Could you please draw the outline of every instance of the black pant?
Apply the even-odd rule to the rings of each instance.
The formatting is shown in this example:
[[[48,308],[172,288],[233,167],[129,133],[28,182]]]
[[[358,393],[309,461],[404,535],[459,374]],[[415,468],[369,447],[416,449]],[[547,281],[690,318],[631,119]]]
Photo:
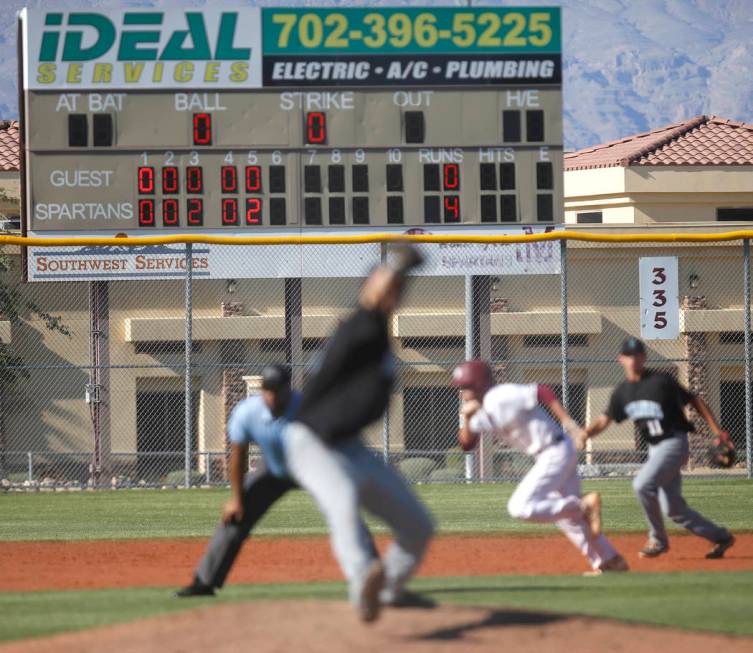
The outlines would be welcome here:
[[[263,463],[254,473],[245,474],[243,485],[243,497],[244,515],[242,521],[228,524],[220,523],[217,527],[205,553],[195,570],[195,578],[203,584],[214,587],[222,587],[229,572],[244,542],[255,525],[264,515],[274,503],[290,490],[298,487],[293,481],[279,478],[271,474]]]

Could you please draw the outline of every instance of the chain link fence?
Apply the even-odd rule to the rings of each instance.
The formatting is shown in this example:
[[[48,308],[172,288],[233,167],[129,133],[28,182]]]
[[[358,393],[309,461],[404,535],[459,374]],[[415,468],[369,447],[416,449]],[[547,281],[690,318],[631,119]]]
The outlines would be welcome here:
[[[354,307],[363,276],[386,255],[382,243],[313,245],[164,245],[144,247],[29,248],[32,263],[56,280],[20,284],[20,251],[6,251],[18,263],[2,282],[38,307],[0,323],[0,479],[5,489],[213,485],[227,483],[229,458],[225,426],[230,411],[241,398],[258,391],[261,368],[271,363],[290,363],[296,385],[302,386],[340,318]],[[676,338],[648,340],[650,366],[668,371],[705,398],[738,446],[738,466],[724,474],[750,474],[750,387],[745,376],[750,374],[749,326],[750,270],[748,241],[661,244],[554,241],[507,244],[450,242],[420,245],[428,262],[410,281],[404,302],[392,321],[393,344],[400,368],[388,414],[364,433],[368,443],[414,482],[477,482],[519,479],[532,465],[532,460],[487,437],[475,453],[467,456],[456,446],[459,395],[449,384],[451,369],[469,357],[489,359],[499,382],[547,382],[559,394],[577,422],[584,424],[601,414],[623,373],[615,360],[624,337],[641,335],[639,260],[650,256],[677,259],[676,285],[679,304]],[[646,457],[646,446],[631,425],[623,422],[592,441],[581,457],[580,473],[587,478],[631,476]],[[711,436],[702,421],[692,415],[697,430],[691,439],[690,473],[712,473],[705,454]],[[252,447],[249,463],[253,469],[260,457]]]

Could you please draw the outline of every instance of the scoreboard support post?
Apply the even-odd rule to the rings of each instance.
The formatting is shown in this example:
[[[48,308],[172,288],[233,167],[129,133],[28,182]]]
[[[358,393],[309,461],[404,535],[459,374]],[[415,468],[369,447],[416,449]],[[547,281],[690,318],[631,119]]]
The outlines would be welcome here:
[[[92,422],[94,451],[90,474],[91,480],[97,485],[111,473],[111,432],[110,409],[109,305],[109,285],[107,281],[90,281],[89,286],[90,330],[90,365],[89,382],[86,388],[86,400],[89,405]]]
[[[286,341],[286,363],[291,367],[293,387],[301,388],[303,381],[303,341],[302,314],[302,278],[286,278],[284,284],[285,335]]]
[[[193,431],[193,403],[192,370],[193,337],[192,328],[192,283],[193,277],[192,272],[193,264],[192,243],[186,243],[185,258],[185,331],[184,408],[185,419],[184,432],[184,484],[187,489],[191,484],[191,447]]]
[[[487,276],[465,275],[465,328],[466,340],[465,347],[466,359],[470,360],[474,359],[491,360],[491,326],[490,322],[491,278]],[[482,481],[486,476],[491,450],[488,451],[482,436],[477,453],[466,454],[466,480],[470,481],[477,475]]]
[[[745,397],[745,437],[747,478],[753,478],[753,388],[752,384],[753,364],[753,355],[751,337],[751,263],[750,240],[746,238],[743,242],[744,266],[744,307],[743,311],[744,323]]]
[[[566,240],[560,240],[560,260],[561,270],[560,279],[561,301],[561,340],[562,374],[561,380],[562,392],[562,404],[566,411],[570,412],[569,391],[569,345],[568,341],[569,335],[568,312],[567,246]]]
[[[473,283],[471,275],[466,275],[464,279],[465,317],[465,360],[472,360],[474,357],[474,330],[473,307]],[[465,462],[465,480],[469,483],[474,480],[475,453],[471,452],[465,454],[464,458]]]

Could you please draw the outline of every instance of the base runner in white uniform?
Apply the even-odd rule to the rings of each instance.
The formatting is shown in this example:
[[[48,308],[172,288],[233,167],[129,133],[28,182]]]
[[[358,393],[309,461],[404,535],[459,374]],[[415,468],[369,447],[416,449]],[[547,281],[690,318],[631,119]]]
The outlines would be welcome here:
[[[532,522],[555,524],[591,563],[592,573],[629,570],[627,563],[601,532],[600,496],[596,492],[580,497],[580,483],[577,473],[577,451],[569,435],[576,436],[581,429],[572,419],[548,386],[537,384],[508,384],[494,385],[491,369],[485,362],[476,360],[464,363],[454,370],[452,384],[462,389],[463,402],[458,440],[465,451],[475,448],[481,433],[490,433],[508,445],[535,458],[535,464],[515,490],[508,503],[508,511],[512,517]],[[562,423],[561,428],[543,408],[548,409]]]

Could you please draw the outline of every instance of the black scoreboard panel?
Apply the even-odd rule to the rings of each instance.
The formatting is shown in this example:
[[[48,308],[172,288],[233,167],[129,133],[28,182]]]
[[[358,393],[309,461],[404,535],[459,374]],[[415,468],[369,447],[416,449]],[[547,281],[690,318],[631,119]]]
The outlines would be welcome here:
[[[29,99],[28,168],[30,172],[31,227],[32,231],[103,229],[193,229],[244,229],[309,226],[463,224],[554,221],[562,215],[562,130],[560,89],[408,89],[194,93],[141,92],[64,94],[36,92]]]

